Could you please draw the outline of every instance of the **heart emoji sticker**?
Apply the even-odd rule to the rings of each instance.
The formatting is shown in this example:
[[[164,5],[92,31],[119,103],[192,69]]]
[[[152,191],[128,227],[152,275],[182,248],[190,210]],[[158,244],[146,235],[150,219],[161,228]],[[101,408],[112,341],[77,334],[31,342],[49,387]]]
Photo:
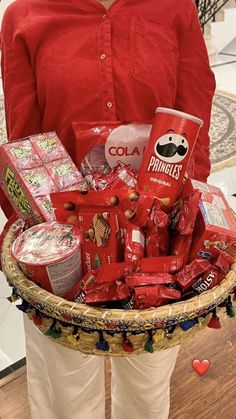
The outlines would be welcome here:
[[[203,376],[208,370],[210,366],[210,361],[207,359],[202,360],[202,361],[198,359],[194,359],[192,362],[192,366],[194,370],[198,373],[199,376]]]

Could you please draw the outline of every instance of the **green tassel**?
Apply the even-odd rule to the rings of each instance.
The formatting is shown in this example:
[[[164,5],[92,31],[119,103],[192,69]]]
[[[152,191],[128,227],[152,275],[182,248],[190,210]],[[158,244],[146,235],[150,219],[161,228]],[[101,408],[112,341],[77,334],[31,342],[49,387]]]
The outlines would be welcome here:
[[[56,320],[54,320],[52,324],[45,334],[47,336],[49,336],[53,338],[53,339],[57,339],[61,337],[61,329],[56,327]]]
[[[148,331],[148,335],[149,335],[147,342],[145,344],[145,350],[148,352],[152,353],[154,352],[153,343],[153,339],[152,332],[150,331]]]
[[[229,297],[226,303],[226,311],[228,316],[232,318],[235,317],[235,310],[232,303],[231,298],[232,297]]]

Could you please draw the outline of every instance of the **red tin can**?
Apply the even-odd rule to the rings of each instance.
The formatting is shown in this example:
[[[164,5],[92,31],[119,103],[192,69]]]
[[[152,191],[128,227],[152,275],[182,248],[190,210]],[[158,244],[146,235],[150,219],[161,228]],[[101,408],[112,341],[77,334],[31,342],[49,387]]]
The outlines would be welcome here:
[[[42,224],[36,225],[25,231],[15,240],[12,250],[14,257],[28,278],[46,290],[62,297],[66,295],[82,275],[81,247],[82,235],[79,228],[55,222],[48,222]]]
[[[200,129],[204,122],[195,116],[172,109],[160,107],[156,109],[156,115],[151,132],[149,141],[146,147],[141,167],[139,172],[138,185],[140,189],[153,191],[158,197],[166,199],[166,204],[170,207],[174,204],[182,184],[185,172],[193,151],[197,138]]]

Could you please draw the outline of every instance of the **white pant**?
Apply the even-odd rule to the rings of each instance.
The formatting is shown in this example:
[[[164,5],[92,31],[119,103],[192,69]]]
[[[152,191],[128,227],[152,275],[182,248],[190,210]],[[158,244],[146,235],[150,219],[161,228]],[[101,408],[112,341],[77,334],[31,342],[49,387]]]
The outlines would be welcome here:
[[[25,316],[28,392],[32,419],[105,419],[104,358],[84,354],[51,341],[40,332],[36,328],[30,320]],[[148,353],[133,357],[122,358],[111,358],[112,384],[112,419],[167,419],[169,414],[169,405],[170,379],[178,354],[179,346],[170,349],[157,352],[152,354]]]

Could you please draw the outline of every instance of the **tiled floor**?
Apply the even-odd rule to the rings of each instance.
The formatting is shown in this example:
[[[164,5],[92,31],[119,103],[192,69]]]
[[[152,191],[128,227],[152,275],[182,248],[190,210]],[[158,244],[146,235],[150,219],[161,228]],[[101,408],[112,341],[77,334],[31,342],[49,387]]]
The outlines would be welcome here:
[[[5,298],[11,294],[11,290],[6,283],[3,275],[0,271],[0,371],[21,359],[25,356],[25,348],[22,313],[17,310],[14,304],[12,304]],[[231,93],[236,95],[236,51],[234,51],[235,57],[219,55],[214,61],[213,68],[216,78],[217,84],[217,88],[226,92]],[[209,179],[209,183],[221,187],[224,193],[228,195],[231,206],[236,212],[236,199],[231,195],[236,193],[236,167],[233,167],[220,172],[212,173]],[[3,0],[0,5],[0,23],[1,21],[1,14],[7,3],[11,3],[11,0]],[[0,232],[5,222],[5,217],[0,209]],[[2,91],[1,80],[0,82],[0,95]]]

